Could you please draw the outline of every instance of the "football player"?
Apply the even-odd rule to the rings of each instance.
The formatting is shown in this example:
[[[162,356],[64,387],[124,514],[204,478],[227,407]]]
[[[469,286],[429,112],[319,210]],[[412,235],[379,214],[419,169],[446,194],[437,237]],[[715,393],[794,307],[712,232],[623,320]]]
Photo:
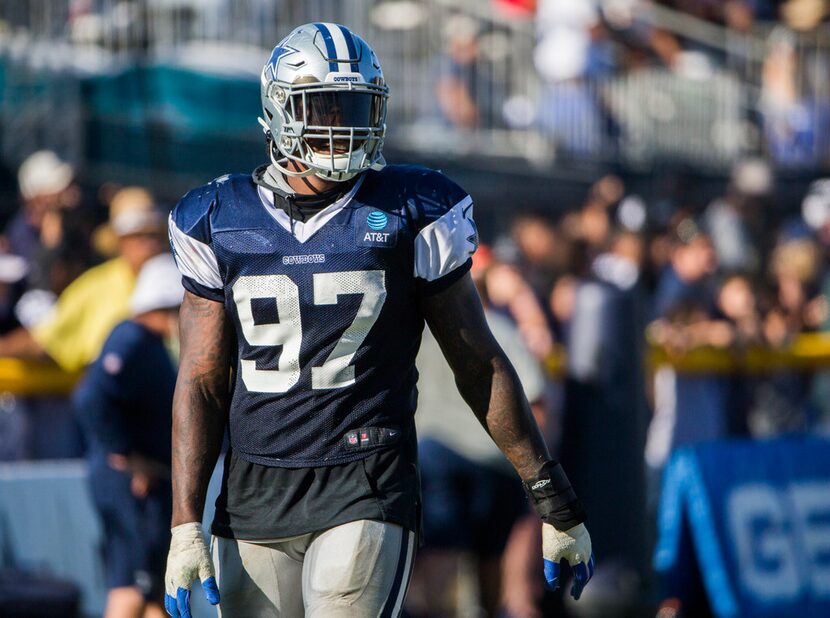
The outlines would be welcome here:
[[[262,119],[270,161],[250,174],[227,175],[187,194],[170,215],[171,244],[187,290],[180,316],[181,362],[173,407],[173,519],[166,578],[166,608],[172,616],[189,616],[190,582],[200,578],[208,600],[229,617],[308,616],[399,616],[415,553],[420,507],[414,415],[417,375],[414,362],[426,321],[453,369],[460,393],[519,474],[542,519],[546,579],[551,587],[558,585],[560,561],[566,558],[574,572],[573,595],[578,598],[594,569],[583,509],[560,465],[551,459],[512,367],[490,333],[469,271],[477,240],[472,198],[442,174],[422,167],[385,165],[382,155],[388,91],[378,59],[365,41],[337,23],[312,23],[298,27],[275,47],[261,74]],[[230,444],[214,521],[211,559],[200,527],[207,486],[227,428]]]

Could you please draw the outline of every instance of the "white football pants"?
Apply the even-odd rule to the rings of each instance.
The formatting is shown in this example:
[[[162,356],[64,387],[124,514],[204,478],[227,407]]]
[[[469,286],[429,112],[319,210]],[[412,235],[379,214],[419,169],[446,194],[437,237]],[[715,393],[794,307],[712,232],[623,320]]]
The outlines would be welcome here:
[[[397,617],[401,612],[411,573],[415,550],[415,535],[399,525],[370,520],[359,520],[322,531],[273,542],[254,543],[213,536],[212,551],[220,597],[219,614],[227,618],[342,618]]]

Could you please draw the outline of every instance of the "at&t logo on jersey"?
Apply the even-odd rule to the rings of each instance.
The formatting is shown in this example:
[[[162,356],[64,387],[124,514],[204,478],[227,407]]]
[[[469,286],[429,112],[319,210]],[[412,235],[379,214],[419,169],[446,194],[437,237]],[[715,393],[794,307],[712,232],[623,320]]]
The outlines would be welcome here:
[[[367,217],[367,225],[373,230],[378,231],[384,229],[387,225],[388,221],[388,217],[384,213],[377,211],[372,211]]]
[[[358,215],[357,222],[356,239],[358,246],[395,246],[397,239],[398,222],[396,218],[391,218],[385,213],[381,211],[372,209],[363,209]]]

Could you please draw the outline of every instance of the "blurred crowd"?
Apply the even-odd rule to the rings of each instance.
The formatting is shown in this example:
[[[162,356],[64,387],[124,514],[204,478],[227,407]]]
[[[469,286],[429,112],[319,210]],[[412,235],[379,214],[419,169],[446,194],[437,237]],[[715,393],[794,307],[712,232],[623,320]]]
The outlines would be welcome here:
[[[167,251],[166,215],[148,190],[138,187],[119,187],[107,184],[91,195],[79,188],[73,167],[50,151],[38,151],[26,159],[17,171],[21,206],[8,214],[0,246],[0,357],[21,359],[54,366],[73,374],[84,369],[97,358],[107,337],[118,322],[131,317],[130,300],[139,272],[148,260]],[[65,401],[59,398],[40,398],[30,401],[7,402],[0,433],[0,459],[55,458],[80,456],[84,442]]]
[[[700,208],[687,204],[682,190],[660,201],[632,193],[619,176],[605,175],[590,186],[577,207],[560,212],[517,211],[508,228],[479,247],[472,271],[492,329],[516,367],[538,421],[590,511],[592,536],[604,552],[596,584],[579,605],[584,615],[639,607],[649,580],[649,551],[661,469],[676,446],[731,437],[763,437],[791,432],[827,432],[830,375],[782,369],[755,375],[689,373],[645,362],[648,345],[659,346],[669,360],[701,348],[741,353],[758,347],[784,350],[804,334],[830,330],[830,180],[814,180],[803,197],[801,212],[783,213],[771,204],[777,182],[769,165],[758,158],[737,163],[722,193]],[[165,394],[144,384],[176,351],[175,309],[182,294],[167,254],[165,209],[146,188],[105,185],[94,192],[80,190],[72,166],[50,151],[33,153],[19,168],[20,207],[8,215],[2,236],[0,357],[25,359],[87,375],[72,403],[61,397],[5,398],[0,403],[0,460],[88,457],[103,470],[114,470],[142,501],[157,483],[166,483],[168,454],[152,453],[153,435],[168,434],[169,413],[150,416],[135,407],[145,398],[172,395],[172,370],[164,369]],[[436,343],[427,332],[418,362],[422,377],[418,420],[423,460],[425,546],[416,569],[410,602],[411,616],[441,615],[456,603],[479,608],[488,615],[537,616],[564,604],[562,597],[544,596],[533,563],[538,555],[538,529],[510,469],[459,398]],[[147,409],[168,409],[154,400]],[[126,419],[112,424],[117,409]]]
[[[606,616],[640,612],[651,585],[649,559],[661,471],[674,447],[731,437],[758,438],[793,432],[826,432],[830,426],[830,373],[781,369],[750,375],[701,371],[694,374],[646,362],[650,346],[657,346],[670,361],[700,348],[739,355],[752,349],[785,350],[805,334],[830,331],[830,179],[816,179],[798,199],[802,209],[786,213],[775,204],[778,171],[787,166],[825,164],[830,153],[830,86],[826,46],[805,52],[805,40],[824,27],[829,5],[821,0],[662,1],[645,5],[634,0],[492,0],[509,20],[527,20],[536,31],[528,65],[517,69],[500,61],[498,29],[459,14],[444,23],[445,48],[437,54],[431,114],[462,131],[484,127],[533,128],[550,136],[565,154],[594,156],[598,151],[597,136],[619,135],[627,118],[596,84],[657,71],[695,81],[703,93],[714,76],[729,74],[754,85],[748,130],[712,125],[712,139],[733,143],[754,135],[758,143],[739,145],[766,157],[738,160],[720,194],[705,204],[689,203],[680,183],[670,196],[637,195],[623,176],[605,175],[588,187],[579,203],[561,211],[515,211],[498,234],[488,237],[475,255],[472,272],[492,330],[515,366],[539,424],[587,507],[595,547],[602,548],[597,574],[578,607],[541,590],[538,526],[509,467],[458,396],[442,355],[427,331],[418,361],[421,377],[418,422],[423,464],[425,545],[417,564],[407,608],[412,617],[448,615],[462,606],[474,614],[531,618],[552,613]],[[169,434],[169,408],[160,401],[171,396],[176,367],[162,361],[176,357],[175,311],[182,291],[171,279],[166,233],[166,206],[145,188],[107,183],[93,189],[78,183],[74,167],[49,150],[30,155],[18,169],[19,205],[4,205],[0,252],[0,358],[21,358],[85,377],[72,402],[59,396],[0,397],[0,461],[88,457],[98,477],[97,507],[105,525],[115,525],[124,500],[158,500],[158,514],[167,510],[169,444],[154,437]],[[76,40],[98,40],[101,23],[88,20],[102,2],[72,1]],[[531,70],[540,80],[539,100],[523,99],[508,87]],[[167,529],[159,523],[146,560],[155,561]],[[664,117],[673,106],[661,98],[657,117],[681,127],[683,117]],[[671,9],[671,28],[659,26],[649,10]],[[129,587],[129,576],[110,568],[111,588]],[[131,593],[109,601],[128,609],[144,602]],[[137,527],[125,542],[144,543]]]
[[[630,193],[622,179],[609,174],[592,184],[579,206],[555,216],[547,212],[519,212],[503,235],[492,238],[475,253],[473,273],[498,340],[506,341],[541,426],[588,507],[592,536],[604,557],[597,584],[577,606],[564,609],[579,615],[616,615],[642,610],[643,588],[649,585],[649,555],[662,471],[673,448],[727,438],[761,438],[799,432],[826,433],[830,425],[827,373],[780,369],[750,375],[718,373],[716,360],[694,374],[647,362],[648,346],[661,347],[665,358],[678,360],[691,351],[710,350],[739,356],[748,350],[786,350],[804,334],[827,331],[830,275],[830,195],[826,179],[813,182],[803,197],[801,212],[783,213],[773,205],[775,179],[766,161],[751,159],[737,163],[723,193],[701,207],[689,205],[682,191],[663,202]],[[500,487],[502,470],[484,448],[487,438],[453,413],[452,384],[441,386],[441,376],[449,375],[436,356],[422,352],[419,434],[434,465],[424,465],[426,546],[422,555],[433,557],[433,539],[441,556],[460,545],[486,567],[493,549],[459,534],[449,539],[439,531],[430,538],[431,503],[440,502],[438,521],[454,512],[446,477],[452,475],[456,487]],[[543,597],[531,573],[525,578],[515,556],[533,556],[534,535],[522,532],[522,514],[504,515],[512,498],[507,490],[498,490],[499,499],[481,512],[465,512],[464,522],[514,522],[511,535],[503,537],[503,601],[513,616],[540,615],[530,599]],[[548,371],[541,385],[522,359],[529,356]],[[439,559],[428,566],[433,578],[446,579]],[[547,612],[560,601],[547,597]],[[482,450],[472,449],[468,441],[477,439]],[[502,327],[495,320],[506,318],[510,326]],[[480,583],[481,590],[492,590],[492,584]]]
[[[445,22],[446,45],[436,82],[436,97],[444,120],[457,128],[502,127],[538,129],[551,138],[561,154],[584,158],[618,156],[627,136],[643,132],[642,118],[650,116],[663,127],[663,140],[707,140],[713,150],[741,148],[766,155],[779,166],[807,166],[828,161],[828,126],[830,122],[830,60],[825,47],[817,43],[826,36],[827,3],[820,0],[741,0],[707,1],[665,0],[644,3],[637,0],[494,0],[508,18],[534,22],[536,42],[530,58],[524,59],[521,52],[506,62],[506,47],[519,45],[510,32],[460,13]],[[648,95],[656,80],[668,75],[699,86],[697,109],[688,109],[690,92],[681,86],[676,96],[663,79],[660,97]],[[712,135],[686,135],[682,124],[702,112],[711,116],[700,128]],[[540,83],[538,95],[528,94],[525,62],[530,62]],[[729,93],[749,87],[739,101]],[[736,143],[736,135],[743,134],[743,144]]]

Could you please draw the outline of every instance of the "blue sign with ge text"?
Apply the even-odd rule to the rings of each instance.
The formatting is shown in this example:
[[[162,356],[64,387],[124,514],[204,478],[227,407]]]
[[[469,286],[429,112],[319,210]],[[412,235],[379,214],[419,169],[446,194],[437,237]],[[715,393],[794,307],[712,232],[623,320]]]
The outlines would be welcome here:
[[[682,598],[695,588],[689,562],[699,571],[711,609],[719,617],[747,616],[772,618],[830,616],[830,441],[816,437],[786,437],[766,442],[728,441],[678,449],[666,469],[659,513],[659,539],[654,558],[656,568],[667,584],[666,595]]]

